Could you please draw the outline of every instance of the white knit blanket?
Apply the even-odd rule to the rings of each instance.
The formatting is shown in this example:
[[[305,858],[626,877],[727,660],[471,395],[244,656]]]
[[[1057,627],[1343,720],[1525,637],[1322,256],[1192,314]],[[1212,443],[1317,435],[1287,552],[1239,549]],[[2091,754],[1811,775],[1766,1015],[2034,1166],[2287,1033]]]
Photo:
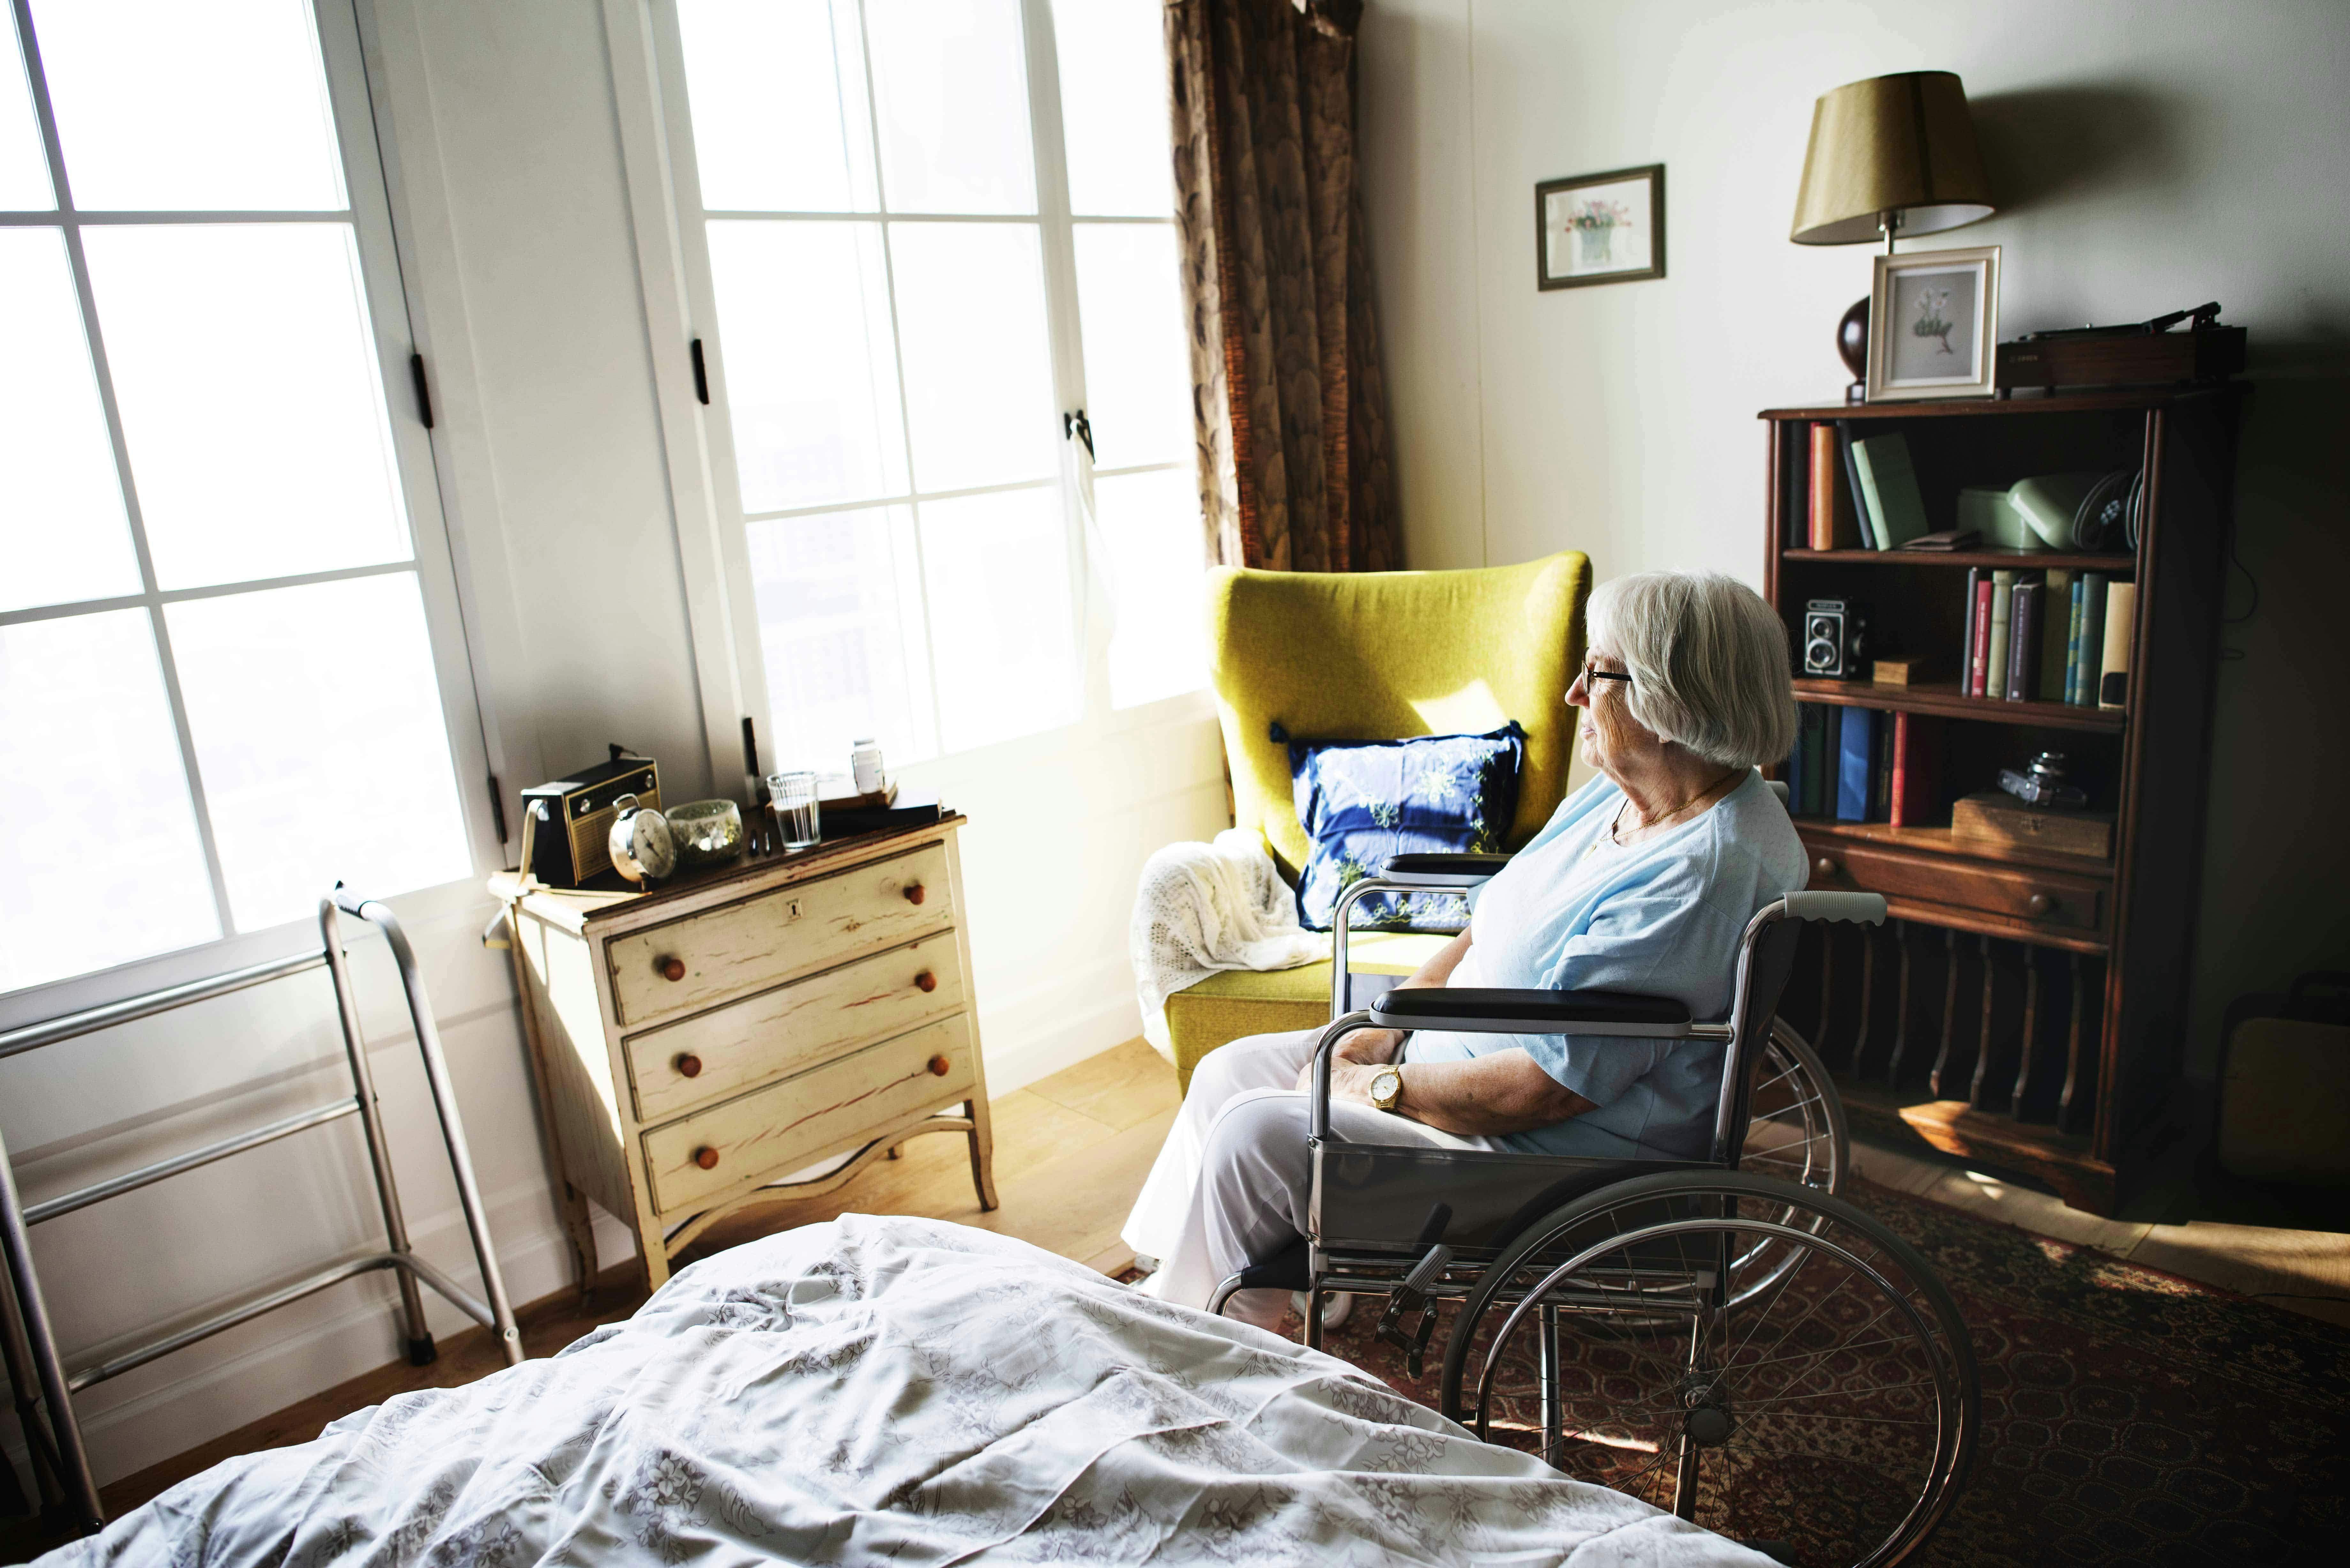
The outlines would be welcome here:
[[[1210,843],[1186,842],[1169,846],[1153,854],[1143,868],[1130,927],[1129,948],[1148,1040],[1162,1055],[1173,1059],[1164,1009],[1168,998],[1215,972],[1238,969],[1265,971],[1297,967],[1328,956],[1331,938],[1300,928],[1294,894],[1283,881],[1255,831],[1228,828]]]

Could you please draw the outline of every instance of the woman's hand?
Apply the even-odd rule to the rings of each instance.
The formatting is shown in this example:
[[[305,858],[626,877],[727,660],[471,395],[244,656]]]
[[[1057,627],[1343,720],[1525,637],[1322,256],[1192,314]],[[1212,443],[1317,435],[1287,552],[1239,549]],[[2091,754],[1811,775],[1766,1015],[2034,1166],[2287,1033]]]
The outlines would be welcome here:
[[[1339,1070],[1357,1064],[1374,1067],[1393,1062],[1403,1042],[1403,1032],[1395,1030],[1362,1030],[1348,1035],[1333,1050],[1334,1085]],[[1300,1093],[1310,1090],[1314,1064],[1310,1059],[1301,1069],[1295,1086]]]

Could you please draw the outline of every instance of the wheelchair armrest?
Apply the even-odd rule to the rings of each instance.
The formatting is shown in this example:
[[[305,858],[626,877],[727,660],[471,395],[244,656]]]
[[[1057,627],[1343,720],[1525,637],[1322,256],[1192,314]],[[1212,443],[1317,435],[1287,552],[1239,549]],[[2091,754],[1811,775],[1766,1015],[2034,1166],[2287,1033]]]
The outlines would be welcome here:
[[[1378,874],[1386,882],[1417,889],[1467,889],[1489,879],[1510,862],[1510,855],[1459,853],[1414,853],[1391,857]]]
[[[1686,1036],[1693,1021],[1686,1004],[1672,999],[1595,990],[1531,990],[1430,987],[1389,991],[1374,1002],[1370,1011],[1373,1025],[1390,1028],[1513,1033],[1624,1035],[1677,1038]]]

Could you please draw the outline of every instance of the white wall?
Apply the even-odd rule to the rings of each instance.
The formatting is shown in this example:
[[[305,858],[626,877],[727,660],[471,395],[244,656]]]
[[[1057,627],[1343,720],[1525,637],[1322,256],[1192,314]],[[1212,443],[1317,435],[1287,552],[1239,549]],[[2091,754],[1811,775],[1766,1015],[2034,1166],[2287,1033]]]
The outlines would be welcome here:
[[[432,365],[439,422],[432,440],[494,762],[510,791],[628,742],[659,757],[675,799],[713,793],[672,507],[602,8],[595,0],[375,0],[370,59],[416,337]],[[907,771],[971,817],[963,848],[981,1026],[992,1089],[998,1094],[1140,1033],[1124,947],[1128,901],[1142,858],[1164,842],[1206,836],[1225,825],[1220,749],[1209,704],[1196,696]],[[337,1090],[341,1050],[326,978],[315,973],[0,1064],[0,1124],[31,1202],[316,1104]],[[35,1254],[72,1365],[311,1267],[323,1257],[376,1245],[371,1193],[354,1125],[300,1137],[39,1228]],[[545,1173],[504,956],[478,945],[494,906],[475,888],[398,901],[424,965],[511,1293],[518,1303],[561,1288],[569,1269]],[[102,1481],[137,1469],[397,1356],[390,1287],[380,1279],[334,1290],[88,1392],[78,1403]],[[389,957],[371,940],[359,945],[364,1010],[412,1231],[427,1257],[469,1283],[474,1275]],[[608,1262],[633,1250],[628,1232],[608,1220],[598,1240]],[[463,1326],[452,1310],[435,1308],[438,1333]]]
[[[2202,0],[1983,0],[1961,6],[1915,0],[1372,0],[1364,23],[1361,104],[1365,190],[1409,563],[1422,568],[1513,562],[1567,546],[1589,551],[1601,579],[1653,566],[1713,566],[1761,584],[1764,407],[1835,402],[1847,378],[1832,345],[1837,317],[1869,287],[1870,247],[1798,247],[1786,240],[1814,97],[1844,82],[1893,71],[1942,67],[1963,77],[2003,207],[1992,221],[1904,246],[2003,245],[2002,332],[2145,317],[2216,297],[2250,334],[2254,380],[2239,464],[2238,554],[2262,585],[2259,614],[2226,638],[2244,657],[2223,665],[2189,1061],[2208,1071],[2228,999],[2350,960],[2350,922],[2340,915],[2350,850],[2335,784],[2350,763],[2341,722],[2350,654],[2334,610],[2350,561],[2343,432],[2350,421],[2350,280],[2340,216],[2350,205],[2350,9],[2332,0],[2217,5]],[[1542,293],[1535,288],[1532,188],[1544,179],[1653,162],[1667,164],[1669,275],[1663,280]]]

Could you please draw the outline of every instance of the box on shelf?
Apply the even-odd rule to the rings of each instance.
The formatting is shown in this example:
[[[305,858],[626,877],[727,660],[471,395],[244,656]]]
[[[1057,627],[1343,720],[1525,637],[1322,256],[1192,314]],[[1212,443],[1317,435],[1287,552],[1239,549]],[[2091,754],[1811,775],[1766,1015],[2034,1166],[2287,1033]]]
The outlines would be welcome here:
[[[2109,814],[2081,811],[2054,811],[2035,807],[1997,790],[1964,795],[1951,806],[1951,836],[2102,858],[2110,855],[2114,817]]]

